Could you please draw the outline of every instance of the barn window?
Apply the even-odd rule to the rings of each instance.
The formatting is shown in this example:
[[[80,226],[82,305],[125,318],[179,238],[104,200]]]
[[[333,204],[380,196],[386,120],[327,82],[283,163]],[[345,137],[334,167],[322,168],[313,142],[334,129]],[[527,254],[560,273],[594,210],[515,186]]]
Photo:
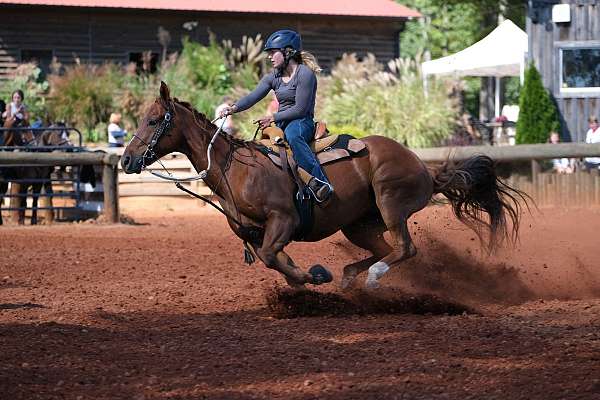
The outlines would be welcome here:
[[[129,62],[136,64],[136,74],[155,73],[157,70],[159,55],[158,53],[153,53],[149,51],[143,52],[135,52],[129,53]]]
[[[42,73],[42,78],[46,76],[50,71],[50,66],[52,62],[53,56],[53,50],[26,49],[21,49],[21,63],[34,63],[41,69]]]
[[[596,92],[600,91],[600,46],[596,47],[586,47],[562,48],[560,53],[561,57],[561,92]]]

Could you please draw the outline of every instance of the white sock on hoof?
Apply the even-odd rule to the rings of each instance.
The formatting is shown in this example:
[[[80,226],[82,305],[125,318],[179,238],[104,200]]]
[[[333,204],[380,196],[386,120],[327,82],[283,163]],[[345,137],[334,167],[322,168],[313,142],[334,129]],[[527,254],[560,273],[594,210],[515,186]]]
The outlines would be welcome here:
[[[378,288],[379,286],[378,280],[391,268],[384,262],[377,262],[370,267],[368,271],[368,276],[366,280],[366,284],[367,288]]]

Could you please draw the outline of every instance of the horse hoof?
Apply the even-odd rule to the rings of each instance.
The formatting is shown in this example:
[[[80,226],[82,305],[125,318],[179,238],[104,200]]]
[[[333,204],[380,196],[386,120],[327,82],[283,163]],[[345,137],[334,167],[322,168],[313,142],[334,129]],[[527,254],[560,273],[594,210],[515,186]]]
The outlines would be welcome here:
[[[377,280],[371,279],[367,279],[365,283],[365,286],[367,290],[374,290],[379,289],[381,285],[380,284]]]
[[[313,285],[319,285],[331,282],[333,281],[333,276],[326,268],[318,264],[313,266],[309,269],[308,273],[312,275]]]
[[[357,276],[356,272],[348,273],[344,272],[344,274],[342,278],[340,286],[342,290],[346,290],[350,288],[354,282]]]

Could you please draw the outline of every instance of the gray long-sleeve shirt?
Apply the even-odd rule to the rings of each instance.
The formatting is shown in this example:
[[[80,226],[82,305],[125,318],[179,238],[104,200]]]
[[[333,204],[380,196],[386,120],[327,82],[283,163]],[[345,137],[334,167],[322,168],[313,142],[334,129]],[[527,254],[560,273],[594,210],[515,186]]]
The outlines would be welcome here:
[[[276,122],[283,121],[289,121],[309,116],[314,117],[315,100],[317,88],[317,80],[313,71],[303,64],[299,64],[295,73],[291,80],[286,83],[273,71],[262,78],[257,87],[251,93],[239,100],[236,104],[237,108],[236,112],[241,112],[251,107],[266,96],[270,90],[274,90],[277,99],[279,103],[279,111],[273,115]]]

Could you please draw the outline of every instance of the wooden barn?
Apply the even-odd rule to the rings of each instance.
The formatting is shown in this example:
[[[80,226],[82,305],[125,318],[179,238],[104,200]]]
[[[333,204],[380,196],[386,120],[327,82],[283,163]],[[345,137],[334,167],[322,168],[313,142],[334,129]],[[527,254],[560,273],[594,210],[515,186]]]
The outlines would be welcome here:
[[[528,0],[527,30],[529,43],[529,60],[534,62],[542,76],[544,84],[555,97],[562,119],[562,136],[565,141],[584,141],[587,128],[587,119],[591,114],[600,118],[600,0]]]
[[[168,53],[180,50],[182,38],[186,36],[204,43],[208,42],[209,30],[215,34],[218,40],[231,39],[235,45],[240,43],[243,35],[253,37],[260,32],[264,39],[275,30],[283,28],[294,28],[302,34],[305,47],[316,55],[323,67],[329,68],[346,52],[354,52],[361,56],[371,51],[381,62],[399,56],[399,34],[406,19],[420,17],[419,13],[390,0],[328,0],[280,1],[270,0],[217,2],[210,0],[106,0],[101,2],[89,0],[0,0],[0,77],[4,76],[19,63],[35,60],[46,69],[54,56],[60,63],[69,64],[77,57],[83,62],[100,63],[107,61],[120,63],[139,62],[143,52],[150,51],[156,59],[163,49],[157,37],[159,30],[168,32],[169,44],[167,49]]]

